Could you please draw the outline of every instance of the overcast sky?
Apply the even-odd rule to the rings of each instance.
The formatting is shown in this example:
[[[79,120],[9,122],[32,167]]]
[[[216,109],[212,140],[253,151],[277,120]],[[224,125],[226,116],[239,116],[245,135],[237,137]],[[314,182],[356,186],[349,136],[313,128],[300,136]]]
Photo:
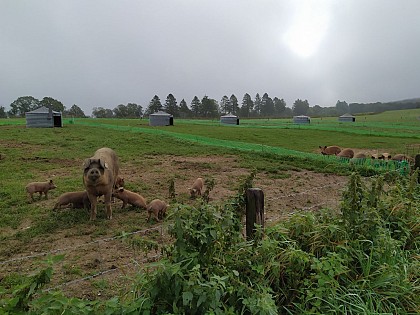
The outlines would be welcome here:
[[[337,100],[352,102],[381,102],[420,97],[420,0],[414,0],[164,0],[0,0],[0,105],[10,109],[9,105],[19,97],[29,95],[39,99],[48,96],[60,101],[69,109],[74,103],[90,115],[93,107],[114,108],[120,104],[135,103],[146,109],[154,95],[158,95],[163,103],[171,92],[179,102],[183,99],[190,105],[192,98],[197,95],[201,99],[206,95],[218,101],[226,94],[229,98],[233,93],[241,103],[244,93],[249,93],[254,100],[256,93],[284,99],[290,108],[296,99],[308,100],[310,105],[335,106]]]

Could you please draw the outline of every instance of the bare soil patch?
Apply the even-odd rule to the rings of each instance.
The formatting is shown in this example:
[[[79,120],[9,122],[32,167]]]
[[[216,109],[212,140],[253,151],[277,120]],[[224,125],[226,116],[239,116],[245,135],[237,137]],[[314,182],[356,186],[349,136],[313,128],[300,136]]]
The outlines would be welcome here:
[[[147,215],[145,211],[132,208],[120,209],[122,202],[117,200],[113,207],[113,220],[105,220],[103,204],[99,206],[97,222],[88,222],[89,215],[85,210],[80,213],[85,216],[88,223],[71,228],[66,228],[44,236],[35,238],[22,244],[14,241],[7,245],[10,249],[9,254],[0,256],[0,279],[12,273],[30,274],[39,268],[42,261],[49,255],[64,254],[64,260],[54,265],[53,281],[48,288],[58,288],[70,296],[92,299],[111,297],[127,290],[132,282],[132,277],[150,261],[159,259],[159,249],[146,254],[137,246],[132,246],[133,242],[152,241],[159,245],[170,242],[165,223],[146,222]],[[121,164],[121,174],[125,180],[126,188],[141,194],[149,201],[158,198],[169,202],[169,180],[174,179],[177,201],[186,204],[193,204],[197,201],[189,199],[188,189],[196,177],[211,178],[215,181],[215,187],[210,193],[210,203],[221,204],[236,194],[238,186],[250,171],[240,166],[236,157],[208,156],[196,157],[170,156],[150,156],[140,161],[131,161]],[[338,208],[342,190],[348,181],[347,177],[303,171],[282,171],[275,174],[259,172],[254,180],[254,186],[263,189],[265,197],[265,219],[267,225],[271,225],[298,211],[316,211],[321,208]],[[36,201],[51,210],[58,196],[56,193],[50,200]],[[31,227],[31,222],[26,220],[14,233]],[[128,237],[122,238],[118,236],[125,232]],[[70,209],[61,211],[75,211]]]

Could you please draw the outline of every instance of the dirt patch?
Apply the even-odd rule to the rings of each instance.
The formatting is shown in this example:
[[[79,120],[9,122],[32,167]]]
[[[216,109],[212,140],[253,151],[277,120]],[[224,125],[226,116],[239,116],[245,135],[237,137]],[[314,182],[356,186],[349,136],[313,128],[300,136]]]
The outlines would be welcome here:
[[[32,239],[19,245],[14,241],[10,242],[10,253],[0,256],[0,279],[11,273],[29,274],[38,269],[47,256],[61,254],[65,255],[62,261],[54,265],[54,276],[49,288],[59,289],[71,296],[92,299],[113,297],[120,291],[125,291],[132,282],[131,278],[151,260],[159,259],[159,246],[170,241],[164,223],[146,222],[147,215],[145,211],[131,208],[121,209],[122,201],[117,201],[113,206],[113,220],[105,220],[103,204],[99,206],[97,222],[88,222],[89,215],[87,211],[79,213],[86,217],[87,223]],[[186,204],[193,204],[197,201],[189,199],[188,189],[197,177],[214,180],[215,185],[210,194],[210,202],[215,204],[222,203],[236,194],[239,183],[250,174],[249,170],[241,167],[236,157],[211,156],[197,157],[167,156],[150,156],[140,161],[121,163],[121,175],[125,180],[126,188],[141,194],[149,201],[158,198],[169,202],[169,180],[174,180],[177,201]],[[257,173],[253,186],[263,189],[265,197],[265,218],[267,226],[273,224],[297,211],[316,211],[322,207],[334,208],[338,207],[342,190],[349,178],[341,176],[321,174],[308,171],[280,171],[276,173]],[[39,204],[51,210],[58,195]],[[149,243],[157,246],[155,250],[146,254],[140,249]],[[29,228],[30,220],[21,225],[15,232]]]

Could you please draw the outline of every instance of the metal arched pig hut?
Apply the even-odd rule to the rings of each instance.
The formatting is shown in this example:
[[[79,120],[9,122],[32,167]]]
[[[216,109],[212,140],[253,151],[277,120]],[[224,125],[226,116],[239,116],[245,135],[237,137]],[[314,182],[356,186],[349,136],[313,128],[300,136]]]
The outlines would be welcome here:
[[[26,120],[26,128],[45,128],[62,127],[62,113],[60,112],[54,111],[51,109],[44,106],[29,112],[25,112]]]
[[[341,122],[355,122],[356,120],[356,119],[353,115],[346,113],[348,114],[344,114],[338,117],[338,121]]]
[[[310,117],[308,116],[302,115],[298,115],[300,116],[294,116],[293,119],[293,123],[298,124],[310,124]]]
[[[239,117],[235,115],[231,114],[226,114],[228,115],[221,116],[220,119],[220,123],[223,124],[228,124],[239,125]]]
[[[152,126],[171,126],[174,124],[173,121],[173,115],[167,113],[162,111],[159,111],[155,113],[149,115],[149,125]]]

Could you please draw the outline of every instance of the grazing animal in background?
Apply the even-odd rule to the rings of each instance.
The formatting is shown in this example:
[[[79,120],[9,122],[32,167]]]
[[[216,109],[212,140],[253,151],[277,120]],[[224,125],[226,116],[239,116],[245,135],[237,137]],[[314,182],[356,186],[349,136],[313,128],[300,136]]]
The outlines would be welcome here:
[[[353,158],[350,160],[350,164],[356,164],[360,165],[364,164],[364,163],[366,159],[366,154],[361,152],[355,154]]]
[[[359,159],[366,159],[366,157],[367,157],[365,153],[359,153],[355,154],[354,158]]]
[[[354,157],[354,151],[352,149],[346,148],[347,149],[343,149],[339,154],[336,155],[339,157],[350,158],[350,159]]]
[[[167,209],[169,205],[165,203],[165,202],[158,199],[155,199],[152,201],[147,205],[148,217],[147,221],[149,221],[152,215],[152,213],[157,222],[161,221],[166,214]]]
[[[123,188],[124,187],[121,187],[117,189],[114,189],[113,194],[115,197],[123,201],[122,210],[127,204],[127,203],[134,206],[145,209],[147,208],[146,202],[144,197],[139,194],[136,193]]]
[[[83,182],[86,189],[91,206],[90,220],[95,220],[97,213],[97,197],[103,195],[106,209],[106,215],[108,219],[112,219],[112,215],[111,200],[113,189],[115,185],[119,171],[119,164],[117,155],[111,148],[99,148],[91,158],[86,159],[83,165]]]
[[[409,156],[404,154],[398,154],[394,155],[391,159],[391,160],[398,161],[407,161],[412,162],[413,160],[414,159]]]
[[[195,198],[197,196],[201,196],[204,184],[203,178],[199,177],[194,182],[191,188],[189,188],[189,193],[190,191],[191,198]]]
[[[70,204],[73,209],[80,208],[90,209],[90,203],[87,192],[85,191],[77,191],[75,192],[67,192],[60,195],[53,209],[53,210],[60,209],[63,207],[61,206],[66,206]]]
[[[376,153],[371,155],[371,159],[373,159],[384,160],[385,158],[383,154]]]
[[[41,200],[43,192],[45,194],[45,198],[48,199],[48,191],[57,188],[57,186],[53,183],[52,179],[48,181],[44,182],[34,182],[30,183],[26,186],[26,190],[32,201],[34,201],[33,193],[38,193],[40,194],[40,198]]]
[[[388,153],[382,153],[382,156],[384,160],[390,160],[392,156]]]
[[[319,146],[319,147],[321,150],[321,154],[324,155],[338,155],[341,151],[340,147],[336,146]]]

